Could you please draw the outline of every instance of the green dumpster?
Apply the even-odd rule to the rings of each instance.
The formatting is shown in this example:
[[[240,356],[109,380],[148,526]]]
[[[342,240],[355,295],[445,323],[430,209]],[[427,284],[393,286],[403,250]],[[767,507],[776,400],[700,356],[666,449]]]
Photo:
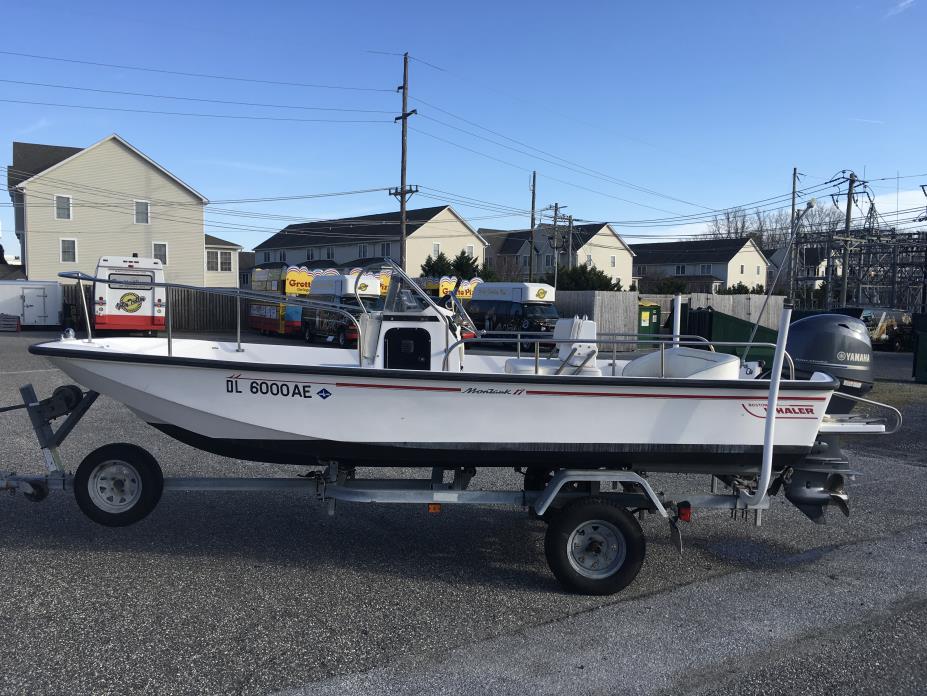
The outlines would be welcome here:
[[[927,383],[927,314],[913,314],[914,349],[913,372],[914,381],[918,383]]]
[[[713,342],[749,342],[754,323],[708,308],[692,309],[688,312],[686,326],[684,333],[702,336]],[[773,354],[773,348],[763,347],[752,347],[746,359],[752,361],[761,360],[771,365]],[[777,331],[758,325],[753,341],[757,343],[775,343],[778,335]],[[736,355],[743,357],[746,348],[741,346],[730,346],[716,345],[716,351]]]

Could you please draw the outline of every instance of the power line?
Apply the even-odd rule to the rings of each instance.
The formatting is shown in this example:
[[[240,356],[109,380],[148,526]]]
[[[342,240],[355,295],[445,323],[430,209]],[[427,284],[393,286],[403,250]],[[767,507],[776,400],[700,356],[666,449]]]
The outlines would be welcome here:
[[[247,115],[213,114],[185,112],[176,112],[140,109],[67,104],[22,100],[0,99],[0,102],[48,106],[54,107],[135,113],[191,117],[275,121],[299,122],[338,123],[350,124],[367,123],[390,123],[390,121],[383,119],[376,120],[370,119],[365,120],[317,119]]]
[[[337,107],[326,107],[262,103],[203,98],[125,91],[45,83],[5,79],[0,79],[1,83],[35,86],[76,91],[132,96],[151,98],[245,106],[250,106],[283,109],[344,112],[388,114],[393,112],[387,110],[383,110]]]
[[[124,65],[66,58],[0,50],[0,54],[42,60],[87,65],[93,66],[182,76],[272,85],[295,87],[355,91],[386,92],[392,93],[393,89],[296,82],[280,81],[203,73],[188,72],[148,67]]]

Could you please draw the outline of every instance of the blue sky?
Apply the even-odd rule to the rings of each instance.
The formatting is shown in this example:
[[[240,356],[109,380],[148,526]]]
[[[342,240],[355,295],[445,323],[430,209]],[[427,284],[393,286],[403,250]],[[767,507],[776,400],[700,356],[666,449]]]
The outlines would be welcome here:
[[[401,81],[401,51],[411,53],[411,103],[422,115],[411,118],[409,182],[519,209],[529,207],[528,172],[538,169],[538,207],[558,201],[573,215],[588,220],[628,220],[694,214],[787,193],[793,165],[800,168],[809,187],[846,168],[871,178],[927,173],[923,38],[927,0],[872,0],[855,4],[787,1],[775,3],[349,2],[162,2],[153,4],[36,1],[6,4],[0,29],[1,50],[124,65],[385,91],[326,89],[195,78],[0,55],[1,79],[100,89],[294,106],[378,110],[389,113],[332,112],[191,102],[78,91],[0,82],[0,99],[136,109],[297,118],[374,119],[376,123],[331,123],[220,119],[75,109],[0,101],[0,164],[10,165],[12,140],[84,147],[115,131],[212,200],[292,195],[397,186],[399,179],[398,95],[392,91]],[[396,201],[381,193],[236,206],[244,210],[310,218],[364,214],[396,209]],[[211,232],[251,248],[286,222],[211,215]],[[497,212],[454,204],[475,226],[523,228],[528,217],[490,217]],[[568,168],[475,137],[445,123],[525,151],[524,147],[479,128],[484,127],[571,162]],[[926,202],[917,188],[927,177],[902,179],[902,207]],[[876,182],[880,210],[895,209],[895,182]],[[16,253],[11,209],[0,205],[4,246]],[[625,230],[619,232],[662,235],[691,229],[672,227]],[[412,199],[413,208],[441,202],[421,195]],[[665,194],[653,195],[615,180]]]

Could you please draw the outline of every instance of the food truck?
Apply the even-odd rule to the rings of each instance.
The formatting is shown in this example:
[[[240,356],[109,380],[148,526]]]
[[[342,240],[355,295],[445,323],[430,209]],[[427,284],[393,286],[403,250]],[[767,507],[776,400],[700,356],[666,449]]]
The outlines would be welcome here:
[[[479,329],[487,331],[502,331],[551,332],[559,316],[554,304],[555,290],[552,286],[541,283],[511,282],[484,282],[477,285],[467,306],[467,311]]]
[[[165,277],[162,263],[159,259],[139,257],[135,254],[129,257],[117,256],[103,256],[98,261],[95,276],[109,282],[95,282],[93,286],[93,323],[96,331],[140,331],[153,333],[164,329],[166,312],[166,288],[152,285],[139,285],[139,283],[165,283]]]
[[[358,297],[368,311],[379,310],[384,305],[381,293],[381,279],[375,275],[321,275],[314,280],[309,295],[312,300],[339,305],[347,311],[359,310]],[[302,312],[302,322],[303,338],[309,343],[317,340],[334,343],[340,347],[345,347],[355,344],[357,340],[357,328],[349,319],[336,312],[328,311],[321,307],[303,307]]]
[[[287,297],[306,297],[314,280],[319,271],[311,271],[304,266],[288,266],[282,263],[275,263],[253,269],[252,290],[268,295],[268,301],[252,301],[249,307],[248,326],[262,334],[300,335],[302,331],[302,310],[301,306],[285,304]]]

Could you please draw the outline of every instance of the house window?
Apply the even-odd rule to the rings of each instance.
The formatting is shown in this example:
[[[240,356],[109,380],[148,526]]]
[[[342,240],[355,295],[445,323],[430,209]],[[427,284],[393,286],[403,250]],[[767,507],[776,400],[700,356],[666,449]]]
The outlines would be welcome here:
[[[206,270],[208,271],[217,272],[219,269],[218,250],[206,250]]]
[[[637,272],[638,276],[643,277],[645,274],[645,266],[643,265],[638,265],[637,268]]]
[[[610,257],[610,267],[612,268],[616,268],[617,262],[617,257],[613,255],[611,256]]]
[[[240,284],[242,287],[246,287],[250,285],[250,273],[242,273],[240,279]]]
[[[368,255],[368,246],[365,244],[359,244],[358,247],[358,258],[366,258]]]
[[[756,268],[756,275],[761,275],[761,268],[762,267],[758,266]]]
[[[232,251],[220,251],[220,272],[232,272]]]
[[[77,263],[77,244],[75,239],[60,239],[60,263]]]
[[[740,265],[740,274],[744,274],[745,270],[745,266],[744,265]]]
[[[334,248],[330,246],[325,248],[325,255],[327,260],[333,260],[334,258]]]
[[[679,276],[681,275],[685,275],[686,273],[686,269],[685,265],[676,265],[675,268],[675,275]]]
[[[149,224],[149,207],[150,205],[148,201],[139,201],[137,199],[134,203],[134,220],[135,224]]]
[[[166,266],[168,262],[167,251],[167,244],[155,242],[152,245],[152,256],[156,259],[160,260],[163,266]]]
[[[586,264],[588,267],[592,267],[593,263],[592,255],[587,253],[586,258]]]
[[[523,255],[522,258],[522,266],[527,268],[528,264],[529,256],[527,255]]]
[[[553,266],[553,255],[551,254],[546,254],[545,257],[545,267],[549,268]]]
[[[711,275],[712,271],[712,267],[711,264],[700,264],[700,271],[701,275]]]
[[[314,260],[315,258],[315,252],[314,248],[309,248],[307,251],[307,260]]]
[[[286,262],[287,258],[287,255],[285,250],[281,250],[279,253],[279,260],[282,262]],[[226,252],[221,252],[224,253]]]
[[[441,246],[440,242],[433,242],[433,247],[432,256],[433,258],[437,258],[441,252]]]
[[[60,220],[71,220],[71,196],[57,195],[55,197],[55,219]]]
[[[380,243],[380,253],[381,257],[387,258],[391,257],[391,242]]]
[[[469,257],[473,258],[475,253],[475,249],[474,245],[467,245],[466,248],[466,253]]]
[[[265,263],[270,262],[271,260],[271,252],[267,251],[265,251],[263,255],[263,259]]]

